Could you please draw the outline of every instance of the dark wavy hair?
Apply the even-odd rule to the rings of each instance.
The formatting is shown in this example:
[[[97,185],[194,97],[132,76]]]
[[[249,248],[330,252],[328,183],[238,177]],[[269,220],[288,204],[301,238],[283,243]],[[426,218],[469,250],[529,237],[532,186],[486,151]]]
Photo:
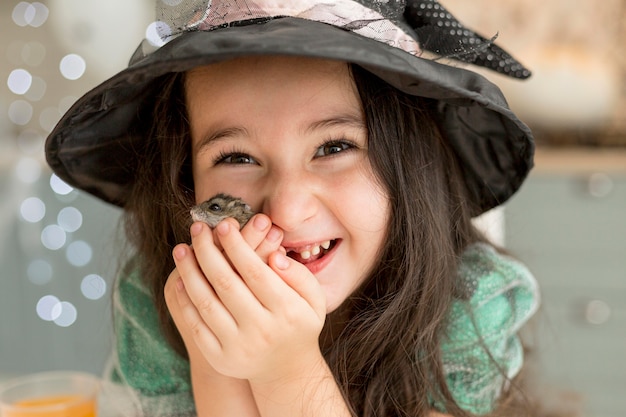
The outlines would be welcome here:
[[[460,255],[469,244],[485,240],[471,224],[471,213],[477,212],[470,202],[457,157],[438,130],[436,101],[404,94],[358,66],[351,66],[351,72],[361,100],[367,124],[369,157],[376,177],[389,196],[391,212],[386,241],[380,251],[380,259],[371,274],[357,291],[328,317],[320,339],[321,348],[354,415],[364,417],[423,416],[432,408],[433,401],[444,405],[445,411],[458,417],[470,415],[455,403],[446,385],[440,354],[440,341],[445,330],[447,312],[453,299],[469,297],[457,286],[456,273]],[[145,115],[146,125],[152,125],[151,139],[144,146],[135,184],[125,209],[125,227],[130,243],[134,246],[143,278],[152,291],[164,336],[180,355],[186,356],[185,348],[167,309],[163,293],[165,282],[174,265],[171,252],[176,243],[190,241],[188,208],[195,203],[191,170],[191,142],[184,98],[184,73],[164,77],[156,87],[154,113]],[[510,406],[505,415],[513,415]]]

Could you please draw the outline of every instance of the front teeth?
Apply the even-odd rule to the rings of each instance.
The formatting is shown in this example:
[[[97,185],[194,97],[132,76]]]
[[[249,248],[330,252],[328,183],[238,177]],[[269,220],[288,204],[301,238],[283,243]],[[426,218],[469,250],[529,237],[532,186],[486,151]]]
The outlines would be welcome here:
[[[331,242],[330,240],[323,242],[319,245],[316,245],[307,250],[305,250],[301,252],[300,253],[301,258],[305,260],[310,259],[311,256],[315,256],[321,253],[322,248],[325,249],[329,249]]]

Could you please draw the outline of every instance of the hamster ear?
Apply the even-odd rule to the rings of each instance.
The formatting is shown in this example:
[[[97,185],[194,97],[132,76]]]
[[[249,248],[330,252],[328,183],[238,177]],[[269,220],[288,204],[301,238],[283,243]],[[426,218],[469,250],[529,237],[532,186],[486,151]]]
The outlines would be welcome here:
[[[224,209],[228,209],[229,210],[238,206],[239,204],[238,200],[232,199],[229,201],[227,201],[224,207]]]

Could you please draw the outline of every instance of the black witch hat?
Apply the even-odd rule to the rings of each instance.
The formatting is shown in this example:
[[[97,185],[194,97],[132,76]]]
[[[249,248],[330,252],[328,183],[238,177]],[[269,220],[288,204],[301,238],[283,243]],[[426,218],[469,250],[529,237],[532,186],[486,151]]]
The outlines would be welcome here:
[[[473,203],[482,212],[503,203],[518,189],[532,166],[534,146],[531,131],[510,110],[499,88],[480,75],[458,65],[443,64],[439,56],[485,67],[515,78],[527,78],[531,73],[494,43],[494,39],[483,37],[465,27],[435,0],[406,1],[394,0],[285,1],[271,0],[157,0],[157,18],[148,37],[139,45],[127,68],[84,95],[63,117],[49,136],[46,145],[46,159],[57,175],[68,183],[115,205],[124,206],[135,177],[136,160],[147,142],[150,120],[142,117],[151,106],[158,91],[155,80],[167,73],[186,71],[194,67],[244,56],[283,55],[341,60],[358,65],[406,93],[438,100],[440,116],[438,122],[443,136],[453,147],[461,163]]]

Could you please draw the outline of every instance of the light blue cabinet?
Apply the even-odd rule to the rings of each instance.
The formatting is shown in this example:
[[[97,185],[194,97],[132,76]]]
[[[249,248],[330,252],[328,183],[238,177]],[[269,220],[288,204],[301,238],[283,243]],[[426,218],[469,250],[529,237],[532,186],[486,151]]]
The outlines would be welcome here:
[[[626,412],[626,159],[622,150],[613,154],[604,152],[600,155],[571,153],[539,154],[536,169],[520,191],[507,205],[505,211],[507,248],[526,263],[538,278],[543,297],[542,307],[532,329],[538,377],[537,389],[550,401],[563,401],[568,409],[576,402],[581,407],[580,417],[623,417]]]

